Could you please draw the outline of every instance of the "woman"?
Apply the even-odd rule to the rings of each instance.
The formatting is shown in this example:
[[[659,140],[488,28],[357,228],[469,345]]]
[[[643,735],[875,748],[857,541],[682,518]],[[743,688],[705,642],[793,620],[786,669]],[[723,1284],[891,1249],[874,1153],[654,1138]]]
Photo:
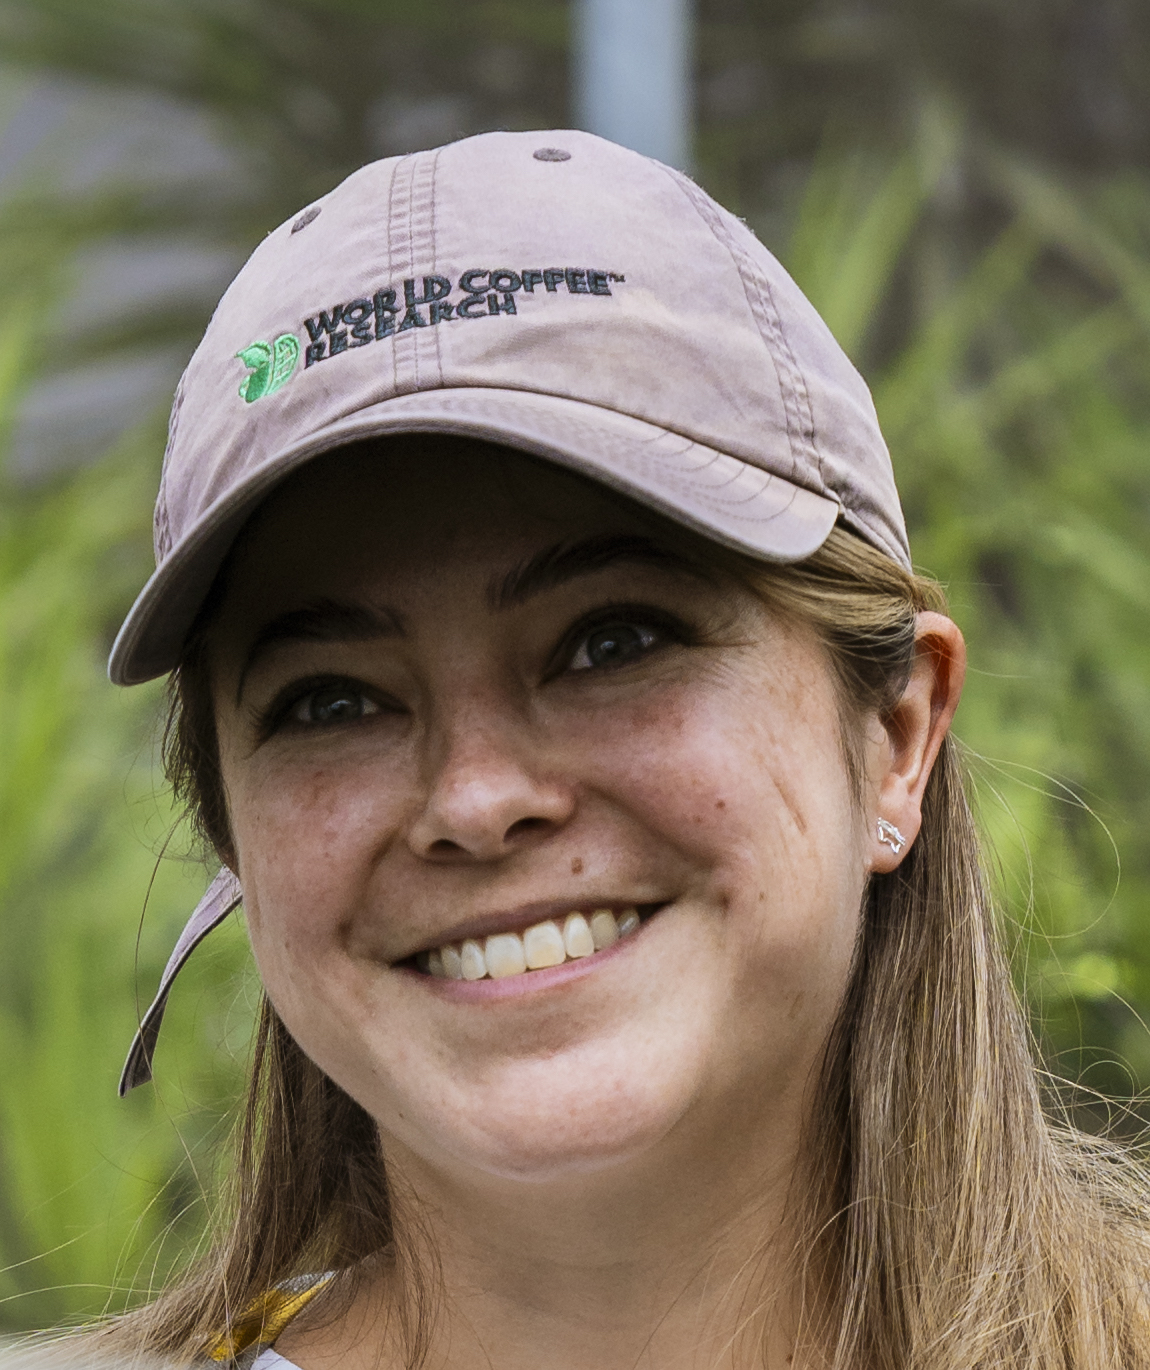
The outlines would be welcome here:
[[[169,767],[223,868],[181,942],[125,1070],[125,1089],[147,1078],[170,980],[192,947],[241,897],[265,998],[230,1214],[211,1253],[155,1302],[96,1334],[107,1349],[298,1370],[370,1367],[1018,1367],[1145,1365],[1146,1185],[1132,1165],[1043,1118],[1024,1020],[998,948],[950,725],[961,689],[965,649],[937,586],[913,573],[889,463],[866,388],[793,283],[746,229],[677,173],[585,134],[495,134],[365,168],[263,243],[224,298],[178,390],[156,516],[157,569],[116,640],[110,672],[122,684],[173,672]]]

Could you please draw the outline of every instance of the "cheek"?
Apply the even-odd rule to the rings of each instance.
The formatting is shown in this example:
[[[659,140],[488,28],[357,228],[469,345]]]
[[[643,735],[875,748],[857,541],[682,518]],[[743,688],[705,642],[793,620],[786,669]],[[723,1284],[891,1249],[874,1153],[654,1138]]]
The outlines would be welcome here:
[[[778,1023],[778,1006],[819,1028],[836,1005],[851,964],[867,871],[842,750],[837,700],[820,662],[802,663],[776,678],[732,682],[728,690],[678,690],[607,725],[598,745],[599,771],[595,781],[665,847],[684,857],[684,867],[693,872],[693,893],[712,913],[695,935],[710,941],[723,963],[739,967],[729,992],[736,1003],[772,1008],[762,1022]]]
[[[805,868],[856,856],[856,819],[842,752],[836,698],[821,662],[801,663],[797,669],[757,679],[732,678],[716,689],[714,680],[661,692],[658,698],[595,719],[593,725],[571,739],[572,749],[584,755],[583,778],[591,788],[610,794],[628,812],[675,845],[700,855]]]
[[[401,826],[395,798],[398,787],[367,760],[319,765],[283,764],[271,758],[232,770],[227,790],[240,877],[244,885],[247,920],[260,971],[274,977],[278,960],[299,961],[339,942],[380,858]]]

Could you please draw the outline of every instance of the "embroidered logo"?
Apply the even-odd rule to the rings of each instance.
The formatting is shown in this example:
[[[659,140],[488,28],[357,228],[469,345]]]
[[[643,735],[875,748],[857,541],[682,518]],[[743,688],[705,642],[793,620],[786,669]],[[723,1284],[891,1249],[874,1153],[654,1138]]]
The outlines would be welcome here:
[[[471,269],[463,272],[454,290],[462,297],[452,298],[453,282],[442,275],[428,275],[403,281],[401,301],[396,288],[388,287],[335,306],[303,321],[307,336],[304,368],[389,336],[457,320],[471,320],[517,314],[516,297],[536,296],[536,287],[543,287],[539,295],[562,293],[573,295],[611,296],[611,282],[624,282],[623,274],[587,268],[566,267],[539,269]]]
[[[362,295],[302,320],[305,341],[288,332],[277,336],[272,344],[257,340],[235,354],[251,371],[240,384],[239,394],[248,404],[276,392],[291,379],[303,350],[305,369],[376,341],[444,323],[518,315],[516,300],[529,296],[539,299],[560,293],[573,296],[612,296],[612,284],[625,282],[624,274],[591,268],[553,267],[523,270],[475,268],[463,272],[456,283],[439,274],[404,280],[401,287],[369,288]]]
[[[299,359],[300,345],[295,335],[286,333],[278,336],[271,345],[264,341],[254,341],[235,355],[251,370],[239,386],[239,394],[248,404],[279,391],[291,377]]]

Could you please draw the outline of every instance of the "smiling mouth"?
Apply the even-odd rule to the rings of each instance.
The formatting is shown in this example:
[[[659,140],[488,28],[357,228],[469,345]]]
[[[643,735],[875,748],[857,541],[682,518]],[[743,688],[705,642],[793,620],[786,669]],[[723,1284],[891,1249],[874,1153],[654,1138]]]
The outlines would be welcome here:
[[[642,907],[630,906],[615,910],[608,908],[571,912],[562,920],[548,919],[518,932],[501,932],[479,939],[470,938],[418,954],[415,958],[415,968],[431,977],[462,980],[500,979],[558,966],[568,962],[586,958],[633,934],[640,926],[644,914],[656,911],[657,905]]]

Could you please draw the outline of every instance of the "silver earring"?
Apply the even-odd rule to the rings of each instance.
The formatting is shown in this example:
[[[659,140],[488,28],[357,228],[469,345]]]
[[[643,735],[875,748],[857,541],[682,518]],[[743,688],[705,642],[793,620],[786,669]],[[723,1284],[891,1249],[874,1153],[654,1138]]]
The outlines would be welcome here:
[[[896,855],[900,853],[907,840],[895,825],[880,817],[877,821],[878,835],[879,842],[887,844]]]

